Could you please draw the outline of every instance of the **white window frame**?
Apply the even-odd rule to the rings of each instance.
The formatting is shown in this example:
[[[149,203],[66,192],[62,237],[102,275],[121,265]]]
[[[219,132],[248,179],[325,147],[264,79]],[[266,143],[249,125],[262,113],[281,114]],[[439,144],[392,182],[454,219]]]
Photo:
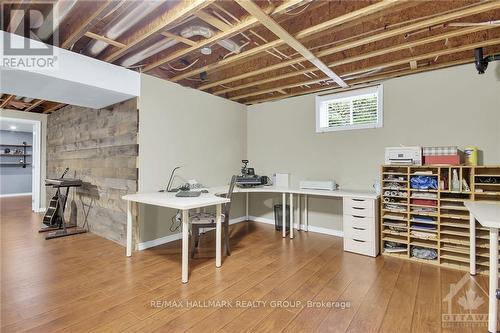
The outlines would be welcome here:
[[[316,96],[316,132],[319,133],[335,131],[339,131],[374,128],[379,128],[383,127],[383,84],[374,86],[332,94],[320,96]],[[371,124],[348,125],[340,127],[334,127],[322,126],[327,120],[327,112],[321,108],[325,106],[325,102],[336,99],[351,97],[371,93],[378,93],[378,115],[377,123]]]

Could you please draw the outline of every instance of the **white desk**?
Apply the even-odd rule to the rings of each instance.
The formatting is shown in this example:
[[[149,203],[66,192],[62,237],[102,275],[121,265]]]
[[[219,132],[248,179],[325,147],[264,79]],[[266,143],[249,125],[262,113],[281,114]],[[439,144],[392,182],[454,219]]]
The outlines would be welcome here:
[[[133,235],[134,222],[132,211],[132,203],[141,203],[170,208],[177,209],[182,211],[182,283],[188,282],[189,233],[189,210],[215,205],[217,209],[216,230],[216,267],[221,267],[221,204],[229,202],[229,200],[218,195],[227,193],[228,186],[222,186],[220,187],[208,188],[209,193],[202,193],[200,197],[185,198],[175,197],[175,193],[158,192],[150,193],[141,193],[125,195],[121,198],[128,202],[127,217],[127,234],[126,255],[131,257],[133,244]],[[281,193],[283,202],[282,223],[282,236],[286,238],[286,200],[287,194],[289,195],[290,213],[290,238],[294,237],[293,195],[304,195],[305,220],[306,230],[308,230],[308,195],[331,197],[336,198],[344,198],[344,205],[347,200],[354,200],[369,199],[374,201],[379,197],[375,193],[344,191],[335,191],[307,190],[296,188],[280,188],[273,186],[264,186],[255,188],[241,188],[235,187],[234,193],[246,193],[246,214],[247,220],[249,215],[249,193]],[[365,252],[375,256],[378,252],[378,242],[374,241],[369,244],[373,244],[374,250],[370,249]],[[369,231],[377,236],[376,229]],[[354,245],[350,251],[356,252]],[[376,215],[374,210],[373,219]],[[300,210],[300,199],[299,201],[299,212]],[[375,223],[375,228],[379,224]]]
[[[217,196],[213,192],[209,193],[203,193],[198,197],[176,197],[175,193],[161,192],[154,193],[141,193],[126,195],[122,197],[127,203],[127,228],[126,255],[131,257],[132,251],[132,233],[134,221],[132,213],[132,203],[141,203],[170,208],[177,209],[182,211],[182,283],[188,283],[189,234],[189,210],[216,205],[216,267],[221,267],[221,204],[229,202],[231,200]]]
[[[482,226],[490,229],[489,242],[490,251],[489,258],[489,299],[488,332],[497,332],[498,308],[498,300],[496,297],[496,292],[498,288],[498,230],[500,227],[500,204],[494,203],[470,202],[464,202],[470,213],[470,275],[476,275],[476,246],[475,223],[476,219]]]
[[[378,195],[371,192],[363,192],[339,190],[332,191],[324,190],[312,190],[288,187],[289,188],[282,188],[274,186],[264,186],[252,188],[236,188],[234,192],[246,193],[246,217],[249,218],[249,193],[280,193],[282,196],[282,237],[286,237],[286,216],[285,218],[287,195],[289,196],[290,214],[289,224],[290,238],[294,239],[294,212],[293,201],[294,195],[298,195],[299,229],[301,225],[300,217],[301,217],[300,197],[304,195],[304,220],[305,230],[308,231],[308,196],[318,196],[336,198],[342,198],[344,214],[343,220],[344,232],[344,250],[371,256],[376,257],[379,251],[378,232],[378,207],[377,203]],[[215,191],[219,190],[224,191],[224,188],[215,189]]]

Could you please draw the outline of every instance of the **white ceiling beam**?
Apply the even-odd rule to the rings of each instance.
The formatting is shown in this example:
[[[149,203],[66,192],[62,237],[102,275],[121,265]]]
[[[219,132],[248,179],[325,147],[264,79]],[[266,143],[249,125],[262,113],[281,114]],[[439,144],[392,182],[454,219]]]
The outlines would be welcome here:
[[[238,4],[253,16],[268,29],[303,56],[303,57],[314,65],[340,86],[345,88],[349,86],[324,63],[289,33],[284,29],[251,0],[235,0]]]

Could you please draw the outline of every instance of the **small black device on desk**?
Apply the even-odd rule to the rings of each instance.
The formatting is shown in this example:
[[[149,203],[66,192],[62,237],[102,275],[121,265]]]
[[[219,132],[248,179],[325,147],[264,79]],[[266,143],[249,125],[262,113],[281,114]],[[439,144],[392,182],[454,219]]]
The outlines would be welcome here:
[[[236,181],[236,185],[239,187],[254,187],[264,185],[268,185],[270,182],[269,177],[265,176],[259,176],[255,174],[254,168],[246,167],[250,160],[242,160],[243,165],[241,170],[242,176],[237,176]]]

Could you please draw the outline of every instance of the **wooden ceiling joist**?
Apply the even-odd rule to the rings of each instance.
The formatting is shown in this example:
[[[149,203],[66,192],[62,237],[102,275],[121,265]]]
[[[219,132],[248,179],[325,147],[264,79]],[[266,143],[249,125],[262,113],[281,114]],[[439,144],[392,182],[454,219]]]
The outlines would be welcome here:
[[[500,38],[485,41],[443,50],[428,53],[410,58],[406,58],[380,64],[343,74],[342,77],[345,77],[364,73],[379,69],[388,68],[409,63],[415,60],[415,62],[427,59],[432,59],[438,56],[442,56],[465,51],[472,50],[479,47],[485,47],[500,44]],[[252,92],[231,97],[230,100],[240,100],[249,97],[263,94],[281,89],[287,89],[304,84],[315,84],[326,80],[329,78],[323,78],[321,79],[280,86],[269,89],[257,90]]]
[[[253,17],[249,17],[238,24],[225,31],[221,32],[210,38],[199,42],[194,46],[174,52],[166,57],[153,62],[144,68],[145,72],[149,71],[164,64],[180,58],[190,53],[198,50],[202,48],[213,44],[219,41],[230,37],[238,33],[246,30],[252,27],[258,23],[257,19]],[[289,9],[294,7],[305,1],[303,0],[288,0],[276,8],[272,13],[273,15],[282,13]]]
[[[372,84],[379,81],[418,73],[426,71],[430,71],[474,62],[474,58],[465,58],[460,60],[427,66],[414,70],[401,70],[389,71],[384,73],[366,77],[364,78],[353,80],[349,89],[341,88],[325,87],[310,89],[294,93],[289,93],[287,97],[291,97],[320,92],[332,93],[341,92],[346,90],[355,89],[367,84]],[[250,105],[278,100],[284,98],[281,96],[274,96],[272,97],[259,98],[246,103]]]
[[[297,33],[294,37],[298,39],[303,38],[340,25],[353,20],[357,20],[368,15],[370,15],[394,5],[395,1],[382,1],[380,2],[340,16],[317,25],[305,29]],[[176,82],[181,80],[198,74],[202,72],[214,70],[267,50],[284,44],[284,41],[279,39],[274,41],[270,42],[241,53],[202,67],[176,76],[170,79],[171,81]],[[295,64],[296,62],[291,61],[291,64]],[[300,60],[304,61],[305,59]]]
[[[9,106],[11,101],[12,101],[13,98],[14,100],[15,95],[9,95],[8,97],[4,99],[4,101],[0,104],[0,108],[5,108]]]
[[[255,17],[267,28],[287,44],[301,54],[306,60],[310,62],[340,86],[345,88],[349,86],[344,81],[325,64],[310,51],[269,16],[258,6],[251,0],[236,0],[238,4]]]
[[[168,29],[169,27],[182,21],[191,15],[211,4],[214,0],[185,0],[180,2],[175,7],[165,12],[154,20],[147,24],[147,26],[137,31],[130,36],[119,41],[127,46],[113,52],[112,50],[106,51],[102,58],[104,61],[113,62],[130,51],[140,43],[154,35]]]
[[[70,34],[61,44],[61,48],[67,49],[72,47],[74,43],[78,41],[92,26],[98,20],[103,17],[112,10],[116,7],[121,5],[124,0],[118,1],[110,0],[102,2],[102,4],[79,24],[78,27],[72,29]]]
[[[51,113],[61,108],[66,105],[68,104],[63,103],[59,103],[55,105],[52,105],[54,106],[48,108],[43,111],[43,113]]]
[[[219,19],[208,13],[203,10],[197,11],[194,15],[210,25],[220,30],[221,31],[225,31],[230,30],[231,26]]]
[[[116,47],[123,48],[127,46],[124,44],[109,38],[94,33],[89,31],[86,31],[84,35],[90,38],[97,40],[102,41],[110,45],[112,45]]]
[[[402,27],[366,37],[342,44],[320,52],[316,53],[316,57],[321,57],[344,51],[353,48],[392,37],[404,35],[406,33],[417,30],[469,16],[500,8],[500,1],[481,3],[475,6],[470,7],[440,16],[435,17]],[[204,90],[223,84],[250,77],[255,75],[262,74],[277,69],[283,68],[302,61],[307,60],[303,57],[299,57],[294,59],[256,70],[239,75],[233,75],[229,78],[202,85],[197,89]]]
[[[450,32],[429,37],[418,40],[397,45],[370,52],[364,53],[357,56],[347,57],[341,60],[335,61],[328,64],[329,67],[333,67],[368,59],[387,54],[413,48],[435,42],[437,41],[449,39],[466,35],[494,28],[494,26],[483,26],[481,27],[475,27],[456,30]],[[227,88],[214,92],[215,95],[218,95],[251,87],[296,76],[316,70],[313,66],[302,70],[275,76],[265,79],[250,82],[246,84],[236,86],[231,88]]]
[[[28,108],[23,111],[28,112],[30,112],[31,111],[40,105],[44,102],[46,101],[42,100],[38,100],[38,101],[32,104]]]
[[[196,45],[196,42],[189,39],[185,38],[181,36],[167,31],[164,31],[160,34],[168,38],[170,38],[187,45],[192,46]]]

